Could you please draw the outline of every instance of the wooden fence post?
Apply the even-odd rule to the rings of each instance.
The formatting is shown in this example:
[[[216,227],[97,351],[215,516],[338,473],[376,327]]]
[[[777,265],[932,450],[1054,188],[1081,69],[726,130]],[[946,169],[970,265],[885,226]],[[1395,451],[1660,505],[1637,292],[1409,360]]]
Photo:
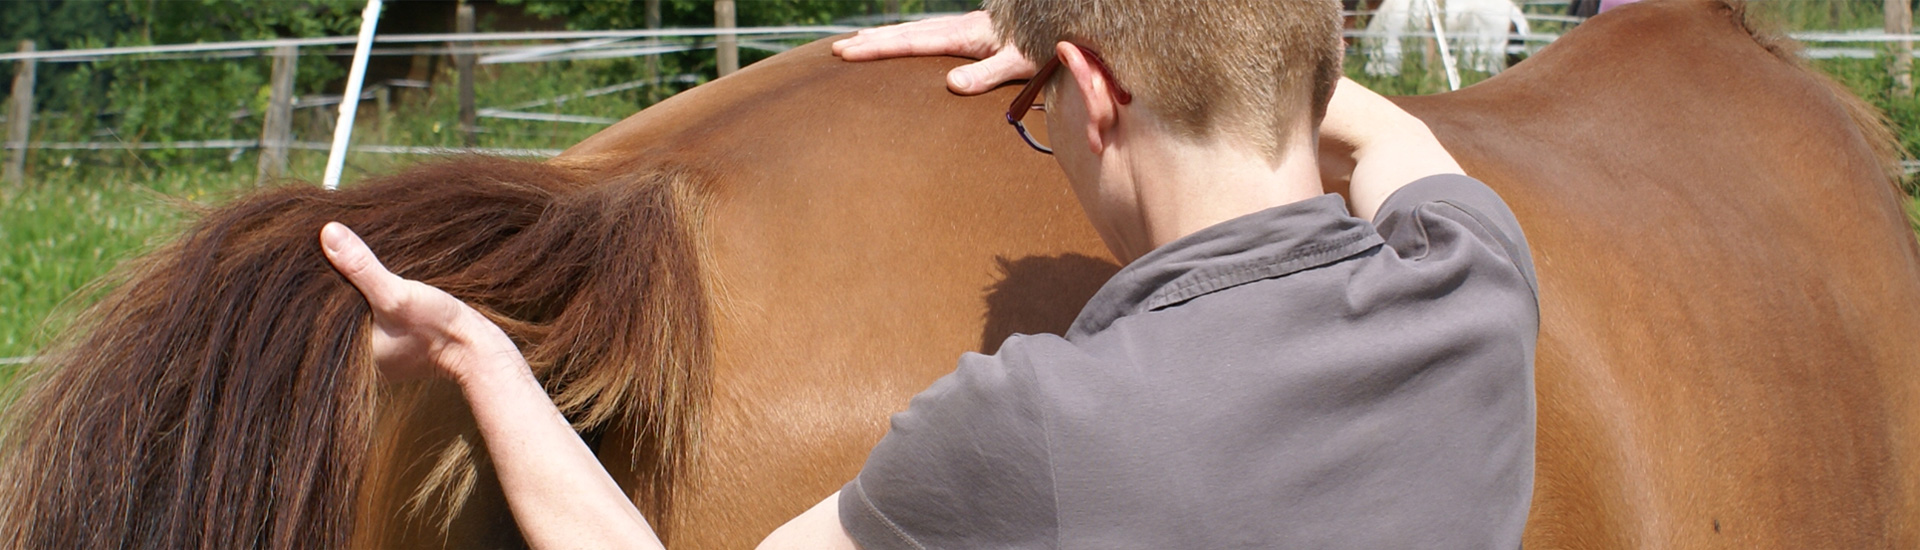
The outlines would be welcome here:
[[[466,147],[477,147],[477,119],[475,105],[474,56],[471,42],[462,42],[454,49],[459,52],[455,56],[458,74],[460,131],[464,134],[464,143]],[[473,6],[462,2],[457,9],[457,32],[461,34],[472,34],[475,29]]]
[[[384,83],[374,86],[376,109],[375,127],[378,135],[384,139],[387,134],[388,119],[391,109],[392,88],[389,84]]]
[[[650,83],[647,88],[646,99],[649,104],[656,102],[660,99],[660,90],[661,86],[659,70],[659,54],[647,55],[644,76]],[[645,0],[644,4],[645,12],[645,22],[647,30],[658,30],[661,26],[660,0]],[[650,39],[657,44],[660,39],[657,37]]]
[[[269,100],[266,110],[261,137],[261,150],[258,163],[256,185],[260,185],[284,175],[288,164],[288,147],[291,141],[292,116],[295,99],[294,86],[298,55],[297,47],[292,45],[282,45],[274,47]]]
[[[1903,97],[1910,97],[1915,93],[1912,74],[1913,59],[1912,54],[1913,42],[1908,40],[1900,40],[1892,43],[1893,53],[1890,70],[1896,93]],[[1885,31],[1890,34],[1906,35],[1911,34],[1913,27],[1913,15],[1908,0],[1884,0]]]
[[[7,145],[10,149],[8,159],[4,169],[4,180],[16,184],[23,183],[31,120],[33,115],[33,94],[35,79],[35,59],[23,59],[19,62],[12,88],[12,100],[9,107]],[[18,52],[27,53],[35,52],[35,44],[28,40],[20,43]]]
[[[719,76],[724,77],[738,70],[739,66],[737,35],[724,31],[716,36],[716,52]],[[735,0],[715,0],[715,27],[722,29],[735,29]]]

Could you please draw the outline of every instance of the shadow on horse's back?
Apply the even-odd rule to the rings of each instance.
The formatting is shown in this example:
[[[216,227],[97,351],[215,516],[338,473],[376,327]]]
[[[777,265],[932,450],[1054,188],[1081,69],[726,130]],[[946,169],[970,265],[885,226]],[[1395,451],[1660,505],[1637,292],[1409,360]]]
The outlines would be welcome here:
[[[523,345],[551,392],[674,548],[745,547],[852,478],[893,413],[971,350],[992,351],[1008,333],[1063,331],[1081,305],[1115,269],[1050,158],[1027,149],[1000,118],[1013,87],[969,99],[946,93],[941,76],[955,58],[842,63],[819,42],[770,59],[634,115],[545,164],[455,158],[331,193],[297,187],[266,192],[213,212],[180,243],[138,263],[12,411],[0,525],[16,546],[491,546],[520,544],[457,392],[432,384],[381,391],[364,356],[365,306],[319,256],[314,237],[327,218],[352,224],[395,269],[486,307]],[[1857,103],[1749,34],[1738,11],[1715,1],[1636,4],[1595,19],[1511,71],[1457,93],[1399,100],[1513,205],[1532,241],[1542,292],[1538,474],[1528,547],[1763,546],[1920,546],[1920,373],[1920,255],[1885,172],[1886,132]]]

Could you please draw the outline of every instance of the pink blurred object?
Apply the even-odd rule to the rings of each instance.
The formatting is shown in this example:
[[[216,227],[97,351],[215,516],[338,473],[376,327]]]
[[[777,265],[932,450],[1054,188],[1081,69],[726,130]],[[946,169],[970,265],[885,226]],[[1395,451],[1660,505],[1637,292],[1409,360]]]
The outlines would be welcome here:
[[[1599,11],[1603,13],[1614,8],[1639,1],[1640,0],[1602,0],[1600,6]]]

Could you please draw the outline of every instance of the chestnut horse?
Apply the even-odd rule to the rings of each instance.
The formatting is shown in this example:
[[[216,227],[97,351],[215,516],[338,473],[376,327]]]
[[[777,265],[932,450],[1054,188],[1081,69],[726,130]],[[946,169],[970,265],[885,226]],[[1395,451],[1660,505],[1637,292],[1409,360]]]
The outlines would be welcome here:
[[[1027,149],[1000,118],[1014,89],[960,98],[941,88],[952,58],[844,64],[816,42],[638,113],[543,164],[466,157],[428,165],[331,193],[297,185],[259,193],[212,212],[175,244],[124,269],[118,289],[87,313],[11,410],[0,487],[0,541],[24,547],[482,547],[520,544],[459,397],[445,385],[381,386],[366,356],[366,305],[320,258],[314,237],[326,219],[353,225],[399,274],[438,285],[480,306],[515,336],[559,403],[674,548],[744,548],[853,477],[893,413],[971,350],[990,351],[1009,333],[1060,331],[1116,266],[1086,223],[1051,159]],[[1460,92],[1397,101],[1427,122],[1467,169],[1503,194],[1530,235],[1541,287],[1537,479],[1525,544],[1532,548],[1920,548],[1920,251],[1900,205],[1891,136],[1869,107],[1803,66],[1782,41],[1754,34],[1741,7],[1716,0],[1669,0],[1634,5],[1595,18],[1514,69]]]

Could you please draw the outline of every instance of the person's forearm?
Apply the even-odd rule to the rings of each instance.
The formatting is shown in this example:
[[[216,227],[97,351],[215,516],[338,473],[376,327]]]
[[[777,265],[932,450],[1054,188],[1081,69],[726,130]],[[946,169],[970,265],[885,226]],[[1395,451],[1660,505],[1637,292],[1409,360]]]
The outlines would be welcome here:
[[[1355,166],[1351,180],[1349,200],[1356,216],[1372,220],[1386,199],[1402,187],[1418,179],[1439,174],[1461,174],[1465,172],[1433,135],[1425,124],[1409,115],[1402,121],[1394,134],[1383,136],[1354,153]]]
[[[1415,180],[1431,175],[1464,172],[1454,158],[1440,143],[1426,124],[1383,97],[1350,80],[1343,79],[1336,90],[1321,128],[1323,173],[1329,180],[1344,177],[1347,181],[1348,199],[1354,215],[1371,220],[1383,202],[1401,187]]]
[[[460,360],[465,363],[459,383],[470,404],[515,519],[531,548],[663,548],[655,533],[550,400],[517,351],[505,350],[475,354]]]

